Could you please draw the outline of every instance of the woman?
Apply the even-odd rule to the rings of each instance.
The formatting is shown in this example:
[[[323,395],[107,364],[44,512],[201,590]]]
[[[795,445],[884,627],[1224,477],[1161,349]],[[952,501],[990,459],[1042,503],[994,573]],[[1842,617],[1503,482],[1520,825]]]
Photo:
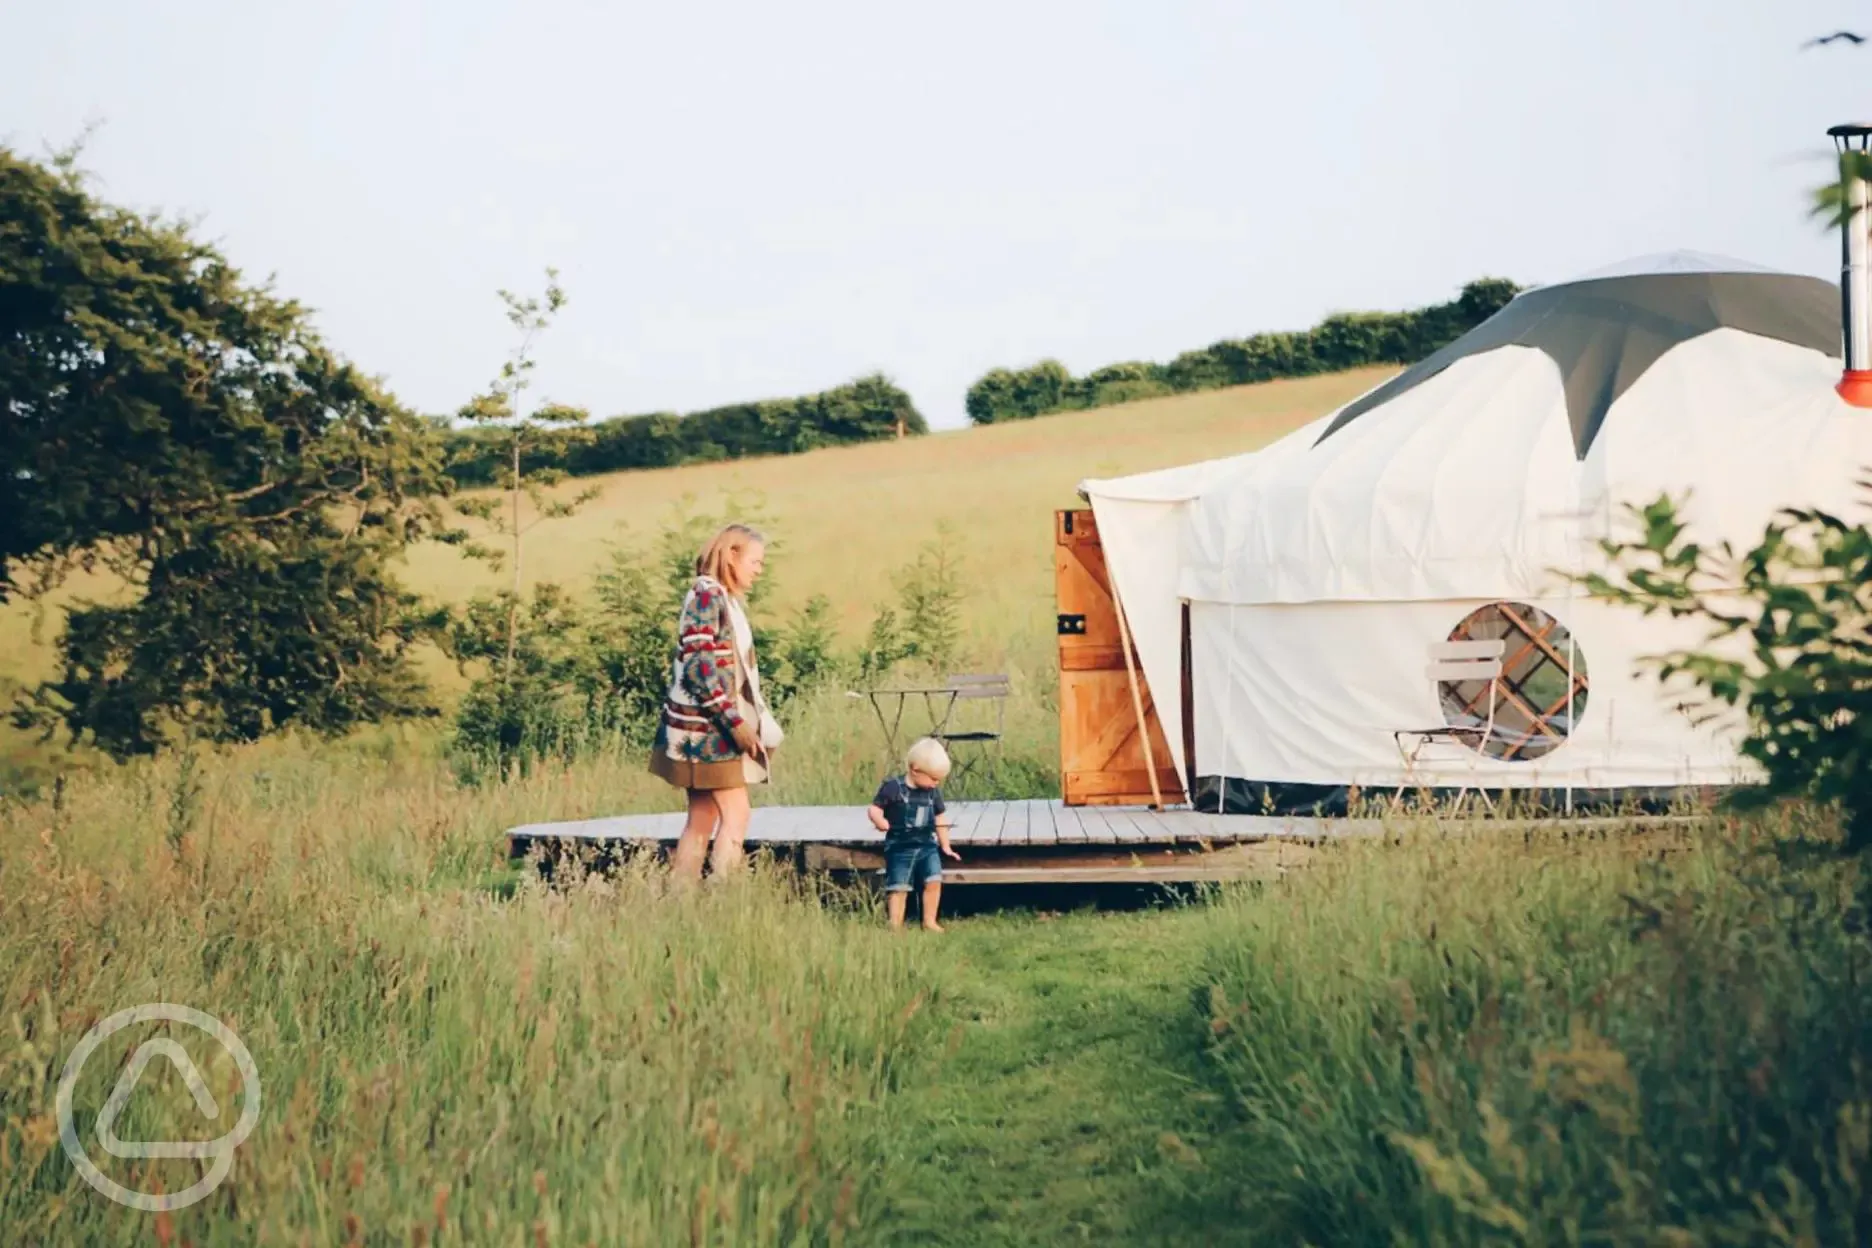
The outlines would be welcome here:
[[[688,794],[687,820],[670,862],[678,879],[699,880],[712,836],[714,874],[724,876],[740,865],[751,812],[747,785],[766,781],[772,750],[780,744],[781,732],[763,702],[744,599],[763,571],[765,541],[761,534],[744,524],[730,524],[704,546],[696,562],[696,576],[681,609],[671,683],[649,763],[650,771]]]

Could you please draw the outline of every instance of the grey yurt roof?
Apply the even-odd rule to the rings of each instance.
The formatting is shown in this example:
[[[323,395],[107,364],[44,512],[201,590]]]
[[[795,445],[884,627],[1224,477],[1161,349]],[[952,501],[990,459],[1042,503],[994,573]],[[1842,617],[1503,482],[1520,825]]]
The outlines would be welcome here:
[[[1748,261],[1717,254],[1691,250],[1676,250],[1623,260],[1580,275],[1570,280],[1574,282],[1620,277],[1694,272],[1717,273],[1778,273],[1782,272]]]
[[[1319,438],[1321,443],[1366,413],[1431,379],[1462,358],[1514,344],[1550,355],[1561,372],[1576,455],[1584,459],[1611,406],[1670,348],[1720,328],[1732,328],[1839,357],[1843,354],[1839,287],[1816,278],[1768,271],[1745,263],[1692,253],[1675,253],[1617,266],[1580,279],[1525,291],[1490,319],[1343,409]]]

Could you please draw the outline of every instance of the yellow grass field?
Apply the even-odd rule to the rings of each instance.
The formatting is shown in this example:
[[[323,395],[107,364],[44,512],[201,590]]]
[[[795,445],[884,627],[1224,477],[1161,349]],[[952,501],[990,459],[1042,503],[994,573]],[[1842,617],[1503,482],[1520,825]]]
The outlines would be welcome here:
[[[732,503],[758,513],[778,547],[769,560],[777,607],[786,608],[817,592],[831,597],[842,626],[863,627],[871,607],[889,590],[886,578],[946,521],[966,539],[965,564],[974,587],[970,614],[1002,633],[1051,614],[1051,511],[1075,504],[1080,479],[1140,472],[1254,449],[1371,387],[1394,370],[1374,369],[1163,399],[893,442],[830,449],[802,455],[613,475],[568,484],[567,491],[595,484],[604,492],[576,516],[534,529],[527,551],[528,577],[577,586],[602,564],[606,543],[652,532],[687,498],[713,513]],[[504,583],[504,576],[439,546],[414,555],[411,582],[418,589],[450,601]]]
[[[732,508],[756,515],[772,537],[770,610],[786,610],[816,593],[829,597],[842,632],[855,637],[890,590],[889,577],[946,523],[963,538],[962,562],[970,593],[964,608],[980,662],[995,663],[1045,644],[1052,607],[1051,516],[1054,509],[1077,504],[1076,485],[1081,479],[1139,472],[1252,450],[1367,390],[1394,370],[1381,368],[1162,399],[886,443],[828,449],[801,455],[618,474],[566,483],[568,493],[596,485],[603,493],[573,517],[541,524],[526,537],[524,580],[580,586],[605,564],[609,545],[650,538],[684,505],[713,514]],[[19,603],[0,612],[0,682],[40,680],[50,673],[61,605],[77,597],[108,598],[117,588],[102,578],[79,577],[40,609]],[[508,577],[439,544],[413,550],[408,582],[418,591],[451,602],[504,585]],[[425,671],[445,693],[455,684],[453,670],[436,655]],[[17,735],[0,737],[0,757],[19,756],[28,747]]]

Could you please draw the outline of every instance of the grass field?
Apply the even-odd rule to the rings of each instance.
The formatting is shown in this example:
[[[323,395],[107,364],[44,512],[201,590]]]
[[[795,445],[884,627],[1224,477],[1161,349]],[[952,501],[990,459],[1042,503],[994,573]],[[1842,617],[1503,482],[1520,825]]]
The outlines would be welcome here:
[[[815,593],[827,594],[846,627],[861,628],[878,599],[882,579],[947,523],[959,536],[975,592],[969,609],[998,636],[1037,627],[1052,614],[1051,513],[1057,507],[1080,505],[1074,489],[1084,478],[1128,474],[1250,450],[1355,397],[1394,370],[1370,369],[1340,375],[1235,388],[892,442],[829,449],[809,454],[594,478],[604,494],[576,516],[542,528],[527,560],[533,577],[577,586],[600,565],[605,543],[653,532],[685,498],[713,511],[743,503],[762,517],[778,546],[768,564],[775,581],[774,607],[784,609]],[[413,557],[410,582],[424,591],[449,600],[504,581],[446,548],[430,547]]]
[[[598,759],[491,790],[463,791],[434,763],[394,750],[284,745],[222,753],[193,771],[174,759],[71,782],[59,803],[0,804],[0,1212],[10,1243],[251,1245],[256,1244],[1863,1243],[1872,1231],[1872,1014],[1862,986],[1871,963],[1855,869],[1804,844],[1824,823],[1714,821],[1672,836],[1489,833],[1459,841],[1400,826],[1398,841],[1329,846],[1287,879],[1130,913],[1016,911],[951,919],[949,935],[888,934],[870,897],[815,897],[775,874],[677,895],[651,870],[549,892],[500,860],[499,829],[557,807],[607,800],[635,760]],[[237,1029],[261,1072],[263,1111],[227,1182],[199,1206],[160,1217],[116,1207],[86,1187],[62,1153],[50,1107],[66,1055],[91,1021],[154,999],[206,1008]],[[213,1087],[221,1116],[207,1128],[176,1079],[149,1075],[122,1118],[123,1138],[211,1138],[239,1111],[239,1078],[211,1045],[178,1028]],[[81,1139],[140,1032],[108,1044],[77,1085]],[[196,1178],[198,1162],[104,1160],[119,1181],[174,1191]]]
[[[1044,720],[1052,661],[1052,511],[1077,504],[1076,484],[1087,477],[1127,474],[1254,449],[1375,385],[1388,371],[1377,369],[1190,395],[880,444],[829,449],[804,455],[623,474],[568,483],[567,491],[597,485],[603,493],[575,516],[533,529],[525,552],[524,579],[582,586],[607,562],[612,545],[651,542],[684,507],[713,514],[736,509],[758,516],[773,538],[768,610],[784,613],[817,593],[828,597],[841,630],[854,641],[891,590],[889,577],[945,524],[960,538],[972,663],[1032,671],[1022,720]],[[121,589],[103,578],[80,576],[48,602],[0,608],[0,689],[50,676],[63,605],[77,598],[111,599]],[[411,587],[447,603],[508,584],[507,576],[439,544],[413,549],[407,576]],[[0,723],[0,791],[7,771],[41,780],[49,771],[49,751]],[[459,676],[439,654],[426,652],[421,666],[445,703],[460,686]],[[1034,739],[1030,751],[1043,758],[1052,752],[1047,740]]]

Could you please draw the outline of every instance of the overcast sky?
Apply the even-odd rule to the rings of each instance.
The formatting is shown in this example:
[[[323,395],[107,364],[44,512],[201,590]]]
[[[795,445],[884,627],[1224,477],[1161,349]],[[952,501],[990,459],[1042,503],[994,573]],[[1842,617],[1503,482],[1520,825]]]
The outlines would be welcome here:
[[[1806,189],[1828,176],[1826,126],[1872,114],[1872,46],[1798,50],[1802,40],[1846,26],[1872,34],[1869,0],[1573,0],[1535,5],[1487,0],[1129,0],[645,4],[570,0],[11,3],[0,9],[0,139],[31,153],[103,121],[85,160],[108,199],[193,214],[240,266],[314,307],[327,339],[421,411],[450,411],[493,376],[510,340],[494,289],[538,287],[543,266],[557,265],[572,302],[540,350],[539,394],[605,414],[684,409],[819,389],[875,369],[894,376],[938,427],[963,423],[963,391],[984,369],[1055,356],[1077,371],[1128,358],[1164,358],[1222,337],[1309,325],[1330,310],[1403,308],[1446,299],[1479,274],[1552,281],[1633,255],[1683,246],[1835,278],[1838,244],[1804,217]]]

